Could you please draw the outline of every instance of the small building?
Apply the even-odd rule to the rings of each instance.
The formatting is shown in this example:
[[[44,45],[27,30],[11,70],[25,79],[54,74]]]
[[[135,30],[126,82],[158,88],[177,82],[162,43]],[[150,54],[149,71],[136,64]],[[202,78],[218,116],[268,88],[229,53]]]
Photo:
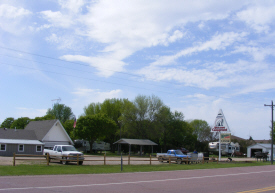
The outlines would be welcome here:
[[[269,155],[270,157],[271,153],[271,144],[266,144],[256,143],[258,144],[254,144],[247,147],[247,157],[255,157],[255,152],[269,152],[268,156]],[[273,153],[275,153],[275,145],[273,145]]]
[[[54,145],[73,145],[73,142],[62,125],[59,120],[55,119],[55,120],[32,121],[23,129],[14,129],[0,128],[0,156],[12,156],[13,153],[20,154],[25,154],[42,155],[44,148],[52,149]]]
[[[114,144],[119,144],[120,146],[119,150],[120,149],[121,151],[121,145],[124,144],[125,144],[129,146],[129,155],[131,155],[131,147],[132,145],[136,145],[140,146],[140,155],[142,155],[142,147],[145,146],[151,146],[152,148],[152,154],[153,152],[153,146],[157,145],[159,145],[150,140],[146,139],[125,139],[123,138],[113,143]]]
[[[11,129],[1,128],[0,131],[0,156],[11,156],[14,154],[12,153],[21,154],[27,154],[42,155],[44,147],[44,143],[40,142],[36,137],[35,133],[32,131],[25,131],[21,129]]]

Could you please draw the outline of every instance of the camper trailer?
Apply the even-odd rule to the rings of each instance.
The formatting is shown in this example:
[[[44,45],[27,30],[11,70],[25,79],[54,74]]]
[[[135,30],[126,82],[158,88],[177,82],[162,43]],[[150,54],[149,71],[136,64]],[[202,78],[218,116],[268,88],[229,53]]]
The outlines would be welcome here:
[[[239,152],[240,152],[240,145],[238,143],[234,143],[233,142],[229,143],[222,143],[221,146],[221,154],[224,155],[232,155],[232,153]],[[210,153],[218,153],[219,151],[219,142],[210,142],[209,145],[208,149]]]
[[[110,145],[110,143],[107,143],[103,141],[95,141],[92,146],[92,150],[93,152],[102,151],[109,151],[111,150]],[[74,143],[75,143],[75,147],[80,151],[86,152],[90,152],[91,150],[90,143],[88,141],[84,140],[75,140]]]

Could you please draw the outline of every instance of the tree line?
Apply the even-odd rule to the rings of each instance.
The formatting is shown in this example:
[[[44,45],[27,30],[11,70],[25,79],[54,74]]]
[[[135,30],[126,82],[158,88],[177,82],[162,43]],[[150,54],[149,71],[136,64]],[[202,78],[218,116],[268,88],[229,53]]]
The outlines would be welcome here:
[[[121,138],[140,139],[148,139],[158,144],[155,150],[165,152],[169,149],[184,147],[190,150],[207,151],[208,146],[208,142],[217,140],[215,133],[212,133],[210,127],[206,121],[198,119],[186,121],[182,112],[176,111],[172,111],[168,106],[164,104],[160,98],[154,95],[150,96],[138,95],[132,102],[127,99],[107,99],[102,103],[92,103],[84,107],[83,114],[79,116],[75,129],[74,124],[75,116],[70,107],[63,104],[54,103],[53,107],[48,109],[45,116],[32,119],[25,117],[15,119],[11,117],[7,118],[2,122],[1,127],[23,129],[31,121],[59,119],[66,131],[72,139],[84,139],[93,144],[93,141],[102,140],[111,144],[112,152],[116,148],[113,143]]]

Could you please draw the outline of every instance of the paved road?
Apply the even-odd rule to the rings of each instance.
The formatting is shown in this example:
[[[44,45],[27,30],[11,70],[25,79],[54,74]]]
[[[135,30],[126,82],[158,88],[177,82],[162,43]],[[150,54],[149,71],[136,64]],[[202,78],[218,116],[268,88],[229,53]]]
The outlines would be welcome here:
[[[132,173],[102,174],[74,175],[62,175],[26,176],[0,177],[0,193],[8,192],[9,193],[38,193],[60,192],[68,193],[105,192],[133,193],[148,192],[152,193],[168,192],[213,193],[244,192],[242,191],[261,189],[256,192],[275,192],[275,166],[268,166],[246,167],[234,168],[179,171],[154,172]]]

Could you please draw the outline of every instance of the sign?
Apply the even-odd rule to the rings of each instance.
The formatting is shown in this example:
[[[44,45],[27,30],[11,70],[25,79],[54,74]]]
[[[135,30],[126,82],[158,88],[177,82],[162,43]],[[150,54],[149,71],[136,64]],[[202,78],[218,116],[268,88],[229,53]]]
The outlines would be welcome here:
[[[231,133],[221,133],[221,143],[231,143]]]
[[[221,109],[220,109],[216,118],[215,122],[214,126],[215,125],[211,130],[211,132],[230,132],[229,128],[224,115]]]

